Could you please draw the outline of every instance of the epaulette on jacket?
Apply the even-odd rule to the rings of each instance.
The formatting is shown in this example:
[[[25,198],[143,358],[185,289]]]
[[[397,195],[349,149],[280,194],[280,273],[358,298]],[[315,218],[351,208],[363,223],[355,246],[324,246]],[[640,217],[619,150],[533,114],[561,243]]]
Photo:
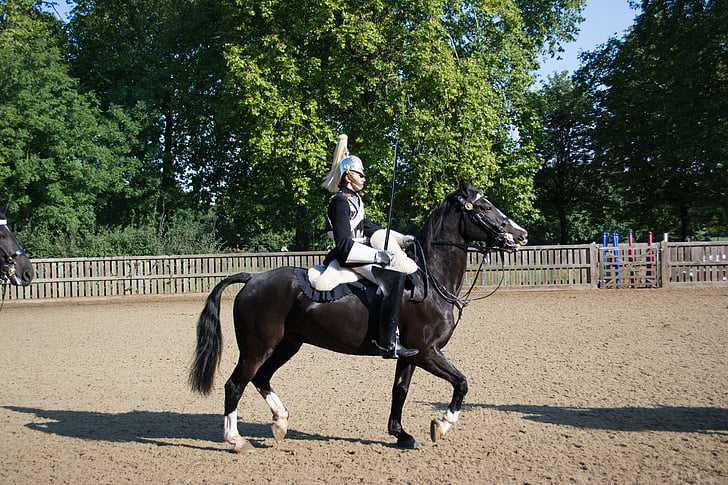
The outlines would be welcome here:
[[[348,200],[348,199],[352,198],[355,194],[343,190],[339,190],[330,197],[329,201],[333,200],[335,198],[340,196],[343,197]]]

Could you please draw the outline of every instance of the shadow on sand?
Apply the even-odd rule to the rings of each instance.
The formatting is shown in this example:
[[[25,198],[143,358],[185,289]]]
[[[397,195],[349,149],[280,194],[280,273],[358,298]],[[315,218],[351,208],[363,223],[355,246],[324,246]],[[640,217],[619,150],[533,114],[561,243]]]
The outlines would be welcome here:
[[[162,446],[178,446],[204,450],[221,451],[229,448],[222,440],[222,432],[223,416],[210,414],[185,414],[161,411],[134,411],[123,413],[100,413],[84,411],[50,410],[12,406],[4,406],[5,409],[19,413],[30,414],[47,422],[32,422],[25,425],[29,429],[56,435],[97,441],[150,443]],[[271,441],[272,435],[269,424],[238,422],[239,433],[250,441],[256,449],[270,447],[265,441]],[[363,444],[377,444],[391,448],[396,444],[381,441],[320,435],[289,430],[286,436],[287,440],[341,441]],[[216,442],[217,446],[198,446],[168,441],[178,439],[208,441]]]
[[[669,406],[605,408],[584,408],[510,404],[512,405],[472,404],[465,403],[462,409],[490,409],[502,412],[510,412],[523,414],[522,419],[543,423],[571,426],[578,428],[636,432],[645,431],[723,434],[728,432],[728,409],[709,407],[675,407]],[[447,403],[426,403],[439,410],[447,410]]]

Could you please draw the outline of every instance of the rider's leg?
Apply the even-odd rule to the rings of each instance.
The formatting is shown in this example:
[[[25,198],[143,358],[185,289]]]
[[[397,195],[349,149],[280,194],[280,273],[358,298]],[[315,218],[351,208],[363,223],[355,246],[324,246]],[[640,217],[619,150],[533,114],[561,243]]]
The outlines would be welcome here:
[[[400,241],[403,236],[395,231],[391,231],[390,237],[386,248],[385,248],[386,230],[382,228],[373,234],[370,239],[371,246],[376,249],[386,249],[393,253],[393,257],[389,267],[402,273],[411,274],[417,271],[418,267],[415,261],[408,257],[404,250],[401,248]]]
[[[397,331],[406,274],[374,266],[371,271],[376,278],[382,298],[379,319],[379,333],[378,344],[384,358],[396,359],[402,357],[412,357],[419,352],[415,349],[408,349],[400,345]]]

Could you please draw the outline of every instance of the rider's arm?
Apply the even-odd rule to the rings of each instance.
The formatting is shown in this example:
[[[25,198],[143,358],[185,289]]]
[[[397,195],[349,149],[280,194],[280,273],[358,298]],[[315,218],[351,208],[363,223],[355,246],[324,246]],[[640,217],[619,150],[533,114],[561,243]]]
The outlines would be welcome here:
[[[337,195],[331,199],[328,209],[328,215],[332,228],[335,245],[334,250],[337,259],[341,265],[346,264],[347,257],[354,243],[349,220],[350,216],[350,212],[349,205],[345,197]]]
[[[362,223],[362,227],[364,234],[369,239],[377,230],[381,229],[381,227],[367,218],[365,217]]]
[[[388,264],[390,259],[390,255],[383,251],[379,251],[367,245],[354,241],[349,220],[350,216],[349,202],[342,196],[336,196],[331,199],[328,210],[328,216],[331,223],[335,246],[332,251],[340,265],[345,266],[355,266],[374,263],[383,264]]]

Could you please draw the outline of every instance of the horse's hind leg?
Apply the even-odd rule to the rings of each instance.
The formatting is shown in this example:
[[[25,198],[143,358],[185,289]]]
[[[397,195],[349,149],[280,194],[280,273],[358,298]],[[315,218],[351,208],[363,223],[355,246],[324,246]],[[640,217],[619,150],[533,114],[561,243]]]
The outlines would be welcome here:
[[[237,423],[238,418],[237,407],[246,386],[261,366],[265,359],[247,358],[241,353],[237,364],[230,377],[225,385],[225,423],[224,440],[234,446],[233,451],[239,453],[243,451],[251,451],[253,448],[251,444],[239,434]]]
[[[287,433],[289,413],[281,400],[271,387],[270,380],[274,373],[298,352],[302,344],[298,342],[283,340],[275,349],[272,354],[259,369],[252,382],[271,409],[273,422],[271,427],[273,435],[276,441],[282,441]]]

